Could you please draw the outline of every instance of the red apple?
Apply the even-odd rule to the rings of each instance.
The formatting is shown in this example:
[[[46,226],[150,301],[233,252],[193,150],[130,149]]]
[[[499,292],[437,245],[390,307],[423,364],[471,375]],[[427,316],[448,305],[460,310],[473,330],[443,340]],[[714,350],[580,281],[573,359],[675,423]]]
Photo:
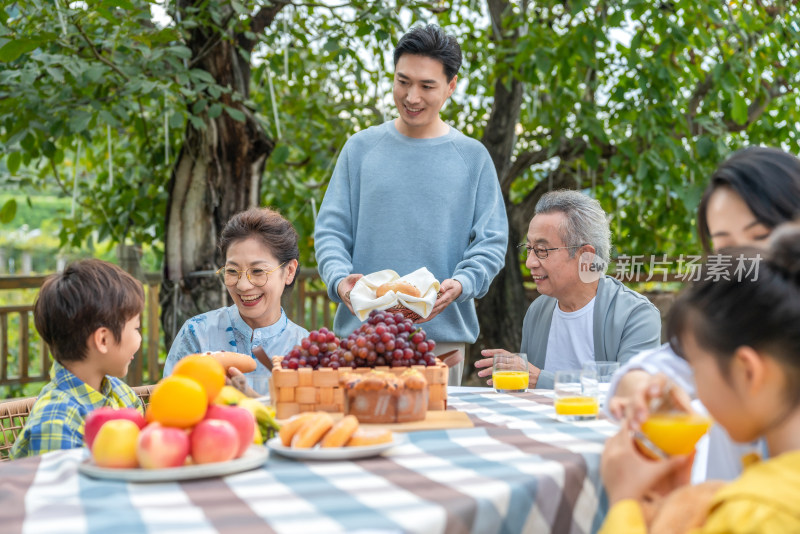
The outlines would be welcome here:
[[[239,448],[235,457],[241,457],[253,442],[255,430],[255,420],[252,414],[248,410],[234,406],[230,406],[210,404],[206,413],[205,419],[221,420],[231,423],[237,432],[239,440]]]
[[[150,469],[176,467],[184,465],[190,451],[189,437],[185,430],[172,427],[167,427],[157,423],[151,423],[143,429],[139,435],[137,446],[137,457],[140,467]]]
[[[97,433],[104,423],[111,420],[120,419],[126,419],[134,422],[140,430],[146,426],[146,421],[139,411],[134,408],[123,408],[101,407],[94,410],[87,415],[84,428],[84,442],[90,450]]]
[[[192,458],[195,464],[202,464],[228,461],[236,457],[239,446],[239,438],[236,430],[232,424],[227,421],[212,419],[206,419],[195,425],[190,437]]]

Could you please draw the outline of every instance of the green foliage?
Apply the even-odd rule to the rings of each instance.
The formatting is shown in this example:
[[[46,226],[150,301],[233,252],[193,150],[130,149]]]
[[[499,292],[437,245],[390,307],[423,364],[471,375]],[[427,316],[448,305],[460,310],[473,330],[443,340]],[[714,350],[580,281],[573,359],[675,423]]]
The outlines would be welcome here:
[[[618,248],[622,253],[688,253],[698,249],[690,221],[711,170],[732,150],[747,144],[769,144],[800,152],[795,127],[798,121],[798,7],[792,3],[659,2],[590,0],[507,3],[500,0],[419,3],[354,1],[344,7],[309,4],[283,6],[264,31],[255,32],[256,17],[268,4],[257,1],[182,3],[183,18],[154,19],[155,0],[99,1],[91,5],[59,3],[60,10],[29,0],[5,7],[0,16],[0,178],[5,185],[33,192],[57,188],[65,198],[76,196],[79,210],[61,216],[60,242],[78,247],[107,239],[162,246],[170,169],[184,142],[187,122],[203,133],[209,119],[225,114],[241,122],[249,109],[276,144],[265,173],[261,198],[291,219],[302,236],[303,264],[313,264],[313,222],[341,146],[351,133],[392,118],[390,49],[410,23],[437,22],[460,40],[465,57],[457,93],[444,110],[445,119],[476,139],[484,134],[498,79],[508,87],[520,81],[523,92],[507,192],[514,206],[529,216],[532,195],[548,184],[572,184],[595,195],[610,214]],[[255,47],[240,47],[237,57],[251,66],[250,87],[218,86],[200,51],[184,45],[198,31],[211,43],[233,39],[258,41]],[[506,9],[495,34],[487,7]],[[13,216],[13,202],[0,206],[0,221]]]
[[[794,126],[800,118],[797,90],[799,61],[798,6],[782,3],[766,6],[759,3],[698,2],[694,0],[668,2],[627,1],[536,2],[525,17],[515,8],[506,11],[504,38],[489,48],[487,32],[470,30],[471,39],[462,39],[470,65],[467,93],[478,98],[467,105],[466,115],[476,115],[489,106],[493,78],[515,77],[524,84],[516,157],[543,155],[538,165],[524,166],[512,185],[511,198],[520,203],[539,183],[565,176],[575,179],[576,187],[591,190],[611,216],[620,252],[676,254],[698,246],[690,223],[709,174],[730,151],[748,144],[766,144],[800,152]]]
[[[89,10],[82,4],[61,3],[44,8],[39,1],[17,2],[0,12],[0,38],[7,42],[0,49],[0,134],[8,174],[0,175],[6,186],[33,192],[58,188],[66,198],[75,196],[78,205],[74,215],[63,214],[60,238],[63,245],[82,246],[93,234],[101,241],[108,237],[119,243],[128,239],[138,243],[152,243],[162,236],[169,164],[165,159],[163,116],[168,116],[173,129],[166,136],[173,159],[181,137],[179,118],[186,112],[181,91],[192,91],[183,61],[188,51],[178,43],[176,29],[160,28],[152,23],[149,1],[128,2],[96,1]],[[179,84],[182,75],[188,81]]]

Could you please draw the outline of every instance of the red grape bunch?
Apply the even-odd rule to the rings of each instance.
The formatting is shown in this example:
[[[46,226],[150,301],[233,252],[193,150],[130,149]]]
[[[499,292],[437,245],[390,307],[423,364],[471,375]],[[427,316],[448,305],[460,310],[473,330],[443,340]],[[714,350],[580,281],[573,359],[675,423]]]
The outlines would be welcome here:
[[[399,367],[415,365],[435,365],[435,357],[433,353],[435,342],[427,339],[424,330],[416,327],[410,319],[406,319],[403,315],[378,310],[371,312],[366,322],[341,342],[342,358],[342,365],[357,367],[367,367],[384,366]]]
[[[282,368],[292,369],[307,368],[317,369],[321,367],[329,367],[336,370],[341,364],[341,352],[339,348],[340,341],[334,333],[323,327],[318,330],[310,332],[308,337],[302,339],[300,345],[296,345],[286,356],[281,363]]]
[[[402,314],[376,310],[371,312],[366,322],[342,341],[325,328],[313,331],[288,353],[281,363],[282,367],[288,369],[328,367],[334,369],[341,367],[374,367],[378,366],[407,367],[413,365],[435,366],[436,359],[433,353],[436,345],[435,341],[427,339],[425,332],[420,328],[416,327],[410,319],[406,319]]]

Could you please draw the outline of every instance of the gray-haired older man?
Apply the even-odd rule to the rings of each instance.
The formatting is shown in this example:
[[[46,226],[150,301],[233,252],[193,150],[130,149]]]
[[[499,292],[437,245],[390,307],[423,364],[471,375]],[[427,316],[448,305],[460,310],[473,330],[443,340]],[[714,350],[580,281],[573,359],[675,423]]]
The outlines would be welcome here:
[[[537,204],[524,245],[528,253],[526,263],[541,295],[530,305],[523,322],[521,351],[529,356],[530,387],[553,388],[554,371],[565,369],[580,369],[584,362],[625,361],[644,350],[658,347],[660,343],[661,320],[658,310],[645,297],[626,287],[617,280],[602,273],[609,260],[610,232],[605,213],[597,201],[576,191],[555,191],[544,195]],[[481,377],[491,376],[492,355],[506,351],[500,348],[481,351],[484,358],[475,363]]]

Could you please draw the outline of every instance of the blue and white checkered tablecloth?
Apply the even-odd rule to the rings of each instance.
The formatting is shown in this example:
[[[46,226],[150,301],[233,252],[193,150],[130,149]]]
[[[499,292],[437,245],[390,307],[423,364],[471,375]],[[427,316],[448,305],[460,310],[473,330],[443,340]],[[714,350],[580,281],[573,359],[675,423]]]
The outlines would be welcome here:
[[[63,451],[0,464],[0,532],[17,533],[193,533],[366,533],[371,532],[466,533],[588,533],[597,531],[608,508],[599,477],[599,461],[604,442],[617,428],[606,420],[570,424],[554,421],[551,392],[536,391],[518,395],[500,395],[489,389],[450,388],[449,407],[467,413],[475,424],[475,428],[408,433],[408,441],[379,457],[353,461],[301,462],[272,455],[262,468],[225,477],[170,483],[133,483],[97,480],[78,474],[77,467],[87,453],[82,450]]]

